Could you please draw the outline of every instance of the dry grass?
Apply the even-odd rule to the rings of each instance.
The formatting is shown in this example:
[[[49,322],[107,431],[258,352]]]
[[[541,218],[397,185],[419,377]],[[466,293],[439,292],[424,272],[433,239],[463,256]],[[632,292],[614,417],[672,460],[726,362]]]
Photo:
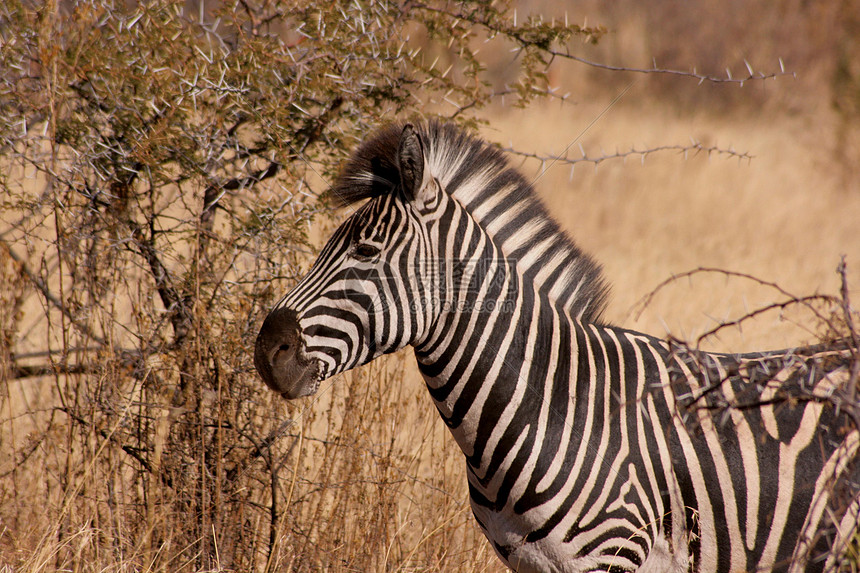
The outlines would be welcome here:
[[[699,267],[723,268],[749,274],[777,283],[792,294],[839,293],[839,278],[836,271],[841,256],[846,255],[852,300],[860,298],[860,184],[855,179],[846,186],[834,154],[835,127],[840,118],[828,110],[807,117],[771,112],[761,116],[739,115],[676,114],[671,108],[641,101],[623,100],[573,146],[570,157],[580,157],[579,142],[590,156],[695,140],[752,154],[752,160],[666,152],[599,165],[579,164],[573,169],[559,162],[536,182],[540,194],[566,230],[603,265],[613,291],[607,317],[613,323],[646,332],[689,339],[727,319],[776,300],[778,293],[749,281],[704,276],[683,282],[664,292],[639,314],[638,301],[667,277]],[[579,135],[607,103],[597,102],[560,110],[550,105],[540,112],[512,112],[494,120],[488,136],[505,145],[558,153]],[[816,325],[809,314],[788,313],[781,316],[775,313],[732,333],[724,331],[707,345],[714,350],[729,351],[786,347],[816,339]],[[523,166],[526,173],[537,175],[541,171],[534,161]]]
[[[20,355],[45,342],[71,362],[92,358],[69,346],[62,318],[36,293],[24,299],[20,266],[0,249],[0,371],[4,375],[0,397],[0,571],[229,571],[243,568],[261,571],[503,571],[471,517],[461,456],[440,423],[407,352],[326,382],[316,398],[287,404],[262,387],[251,368],[251,343],[260,308],[231,308],[232,315],[251,319],[225,327],[224,356],[205,348],[190,363],[201,370],[224,369],[217,386],[200,387],[193,406],[178,408],[169,395],[152,393],[146,379],[105,353],[91,371],[16,378],[9,375],[10,351]],[[752,161],[700,156],[686,159],[672,152],[590,166],[555,165],[535,183],[541,195],[576,241],[603,264],[613,292],[607,318],[617,324],[658,335],[668,333],[686,339],[775,299],[778,293],[751,282],[719,276],[694,278],[665,289],[640,315],[635,303],[668,277],[697,267],[720,267],[767,278],[793,293],[838,292],[837,264],[846,254],[851,298],[860,301],[860,186],[855,171],[860,159],[857,118],[832,109],[828,85],[780,79],[763,88],[809,105],[768,105],[765,112],[698,109],[688,96],[683,114],[638,84],[591,129],[584,131],[621,89],[590,86],[588,102],[572,83],[590,75],[574,73],[552,79],[572,89],[575,105],[549,102],[523,111],[496,109],[483,133],[493,140],[537,153],[556,153],[575,140],[592,155],[696,140],[751,153]],[[766,349],[815,340],[820,326],[807,313],[772,313],[708,342],[714,350]],[[161,311],[130,276],[117,278],[139,309],[108,302],[91,310],[92,323],[146,322]],[[633,14],[635,33],[618,34],[612,42],[630,42],[623,50],[646,50],[648,33],[643,16]],[[200,451],[174,453],[169,435],[183,427],[199,434]],[[78,396],[93,416],[73,424],[64,414],[66,396]],[[129,442],[117,437],[142,436],[155,467],[141,467]],[[181,364],[150,364],[151,373],[168,377],[165,388],[176,386]],[[33,268],[52,260],[34,240],[26,251]],[[283,279],[258,296],[271,300],[291,286]],[[206,407],[225,395],[229,408],[212,412]],[[325,223],[313,232],[319,245],[332,224]],[[147,427],[128,427],[132,409]],[[49,239],[55,231],[49,224],[33,232]],[[206,316],[198,316],[195,329],[209,329]],[[524,164],[524,172],[538,174],[537,163]]]

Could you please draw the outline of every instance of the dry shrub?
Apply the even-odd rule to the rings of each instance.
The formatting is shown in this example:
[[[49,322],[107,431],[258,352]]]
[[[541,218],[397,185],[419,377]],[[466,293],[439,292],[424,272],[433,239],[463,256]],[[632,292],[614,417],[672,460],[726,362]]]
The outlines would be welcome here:
[[[399,365],[344,377],[317,402],[289,406],[264,388],[252,368],[251,353],[260,318],[305,268],[312,250],[306,236],[311,219],[327,220],[332,214],[316,197],[348,151],[374,125],[434,100],[451,113],[482,108],[492,99],[465,17],[483,21],[505,20],[506,4],[469,6],[467,15],[442,2],[406,10],[397,2],[111,2],[4,2],[0,8],[0,270],[4,289],[0,296],[0,444],[0,562],[21,571],[480,570],[490,557],[467,507],[464,480],[437,428],[423,415],[410,417],[413,390],[401,390]],[[542,74],[540,50],[583,32],[580,28],[524,23],[496,34],[527,33],[525,76]],[[423,51],[445,55],[445,68]],[[473,124],[476,116],[463,113],[458,120]],[[409,38],[419,31],[423,46]]]

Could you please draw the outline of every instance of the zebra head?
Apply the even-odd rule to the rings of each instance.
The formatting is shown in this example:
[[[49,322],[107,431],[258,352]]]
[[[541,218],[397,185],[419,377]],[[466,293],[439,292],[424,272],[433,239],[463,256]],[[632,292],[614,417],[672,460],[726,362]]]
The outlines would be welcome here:
[[[390,131],[374,143],[396,145],[393,163],[382,154],[375,156],[371,151],[361,155],[376,163],[351,170],[349,164],[332,191],[335,201],[347,203],[353,200],[336,195],[355,193],[350,187],[355,185],[378,189],[374,196],[343,223],[329,240],[308,274],[277,304],[264,321],[255,344],[255,368],[269,387],[289,399],[313,394],[324,379],[369,362],[380,355],[393,352],[420,339],[434,319],[440,297],[440,265],[444,259],[434,253],[429,222],[449,199],[426,166],[423,140],[413,127],[407,123],[398,133]]]

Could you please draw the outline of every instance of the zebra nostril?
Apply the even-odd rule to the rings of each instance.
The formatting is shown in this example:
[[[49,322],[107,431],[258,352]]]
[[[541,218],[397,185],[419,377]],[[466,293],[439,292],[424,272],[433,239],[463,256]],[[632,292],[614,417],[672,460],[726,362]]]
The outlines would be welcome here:
[[[279,345],[272,355],[272,366],[276,369],[284,369],[292,362],[294,358],[291,345],[286,343]]]

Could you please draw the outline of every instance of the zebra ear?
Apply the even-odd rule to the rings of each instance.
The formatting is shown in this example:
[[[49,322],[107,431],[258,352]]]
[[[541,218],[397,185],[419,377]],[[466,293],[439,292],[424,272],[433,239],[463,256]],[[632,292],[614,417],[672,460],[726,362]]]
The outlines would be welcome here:
[[[425,162],[423,146],[420,136],[415,130],[412,124],[406,124],[401,134],[398,152],[398,165],[402,187],[407,196],[411,199],[423,203],[429,198],[423,197],[425,188],[424,173]]]

